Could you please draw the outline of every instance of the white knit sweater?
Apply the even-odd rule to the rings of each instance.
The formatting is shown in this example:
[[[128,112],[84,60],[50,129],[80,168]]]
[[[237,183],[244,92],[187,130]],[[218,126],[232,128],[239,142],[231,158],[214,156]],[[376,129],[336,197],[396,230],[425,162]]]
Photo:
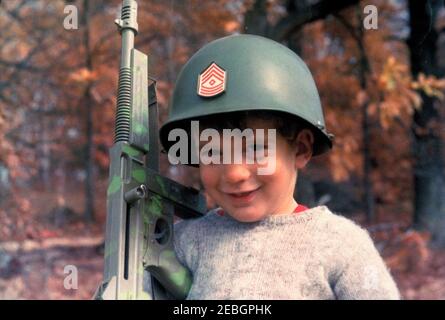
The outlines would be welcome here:
[[[194,220],[184,220],[175,224],[174,237],[175,250],[179,260],[193,273],[193,283],[187,299],[400,299],[399,291],[367,231],[349,219],[333,213],[325,206],[319,206],[307,210],[299,214],[291,214],[270,216],[258,222],[249,223],[239,222],[227,215],[219,216],[214,209],[205,216]]]

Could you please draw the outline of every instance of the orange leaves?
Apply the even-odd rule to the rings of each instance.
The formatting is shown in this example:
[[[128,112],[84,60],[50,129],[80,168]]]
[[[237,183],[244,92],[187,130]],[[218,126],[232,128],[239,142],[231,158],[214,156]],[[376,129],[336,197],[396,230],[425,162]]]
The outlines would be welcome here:
[[[378,108],[379,122],[386,131],[390,127],[394,119],[401,119],[407,116],[411,116],[415,109],[421,108],[421,97],[414,89],[409,67],[405,64],[398,61],[395,57],[391,55],[384,64],[381,72],[377,77],[377,88],[380,92],[380,100],[377,104]]]
[[[225,22],[224,27],[225,32],[228,33],[232,33],[240,29],[240,23],[236,21],[232,20],[234,21],[229,21]]]
[[[353,172],[360,171],[362,164],[362,160],[359,141],[358,141],[356,136],[350,136],[343,134],[337,138],[336,137],[335,146],[331,153],[329,160],[331,169],[331,174],[334,180],[334,181],[338,182],[347,180]],[[343,129],[347,130],[347,121]]]
[[[352,176],[361,171],[362,164],[361,141],[361,122],[359,114],[359,109],[355,108],[348,108],[347,102],[348,100],[348,94],[346,91],[342,96],[334,99],[330,96],[325,98],[326,102],[324,103],[326,124],[329,131],[335,134],[335,138],[334,147],[329,154],[329,170],[334,181],[338,182],[347,180]],[[357,94],[356,100],[364,100],[368,99],[367,94]],[[349,102],[353,102],[353,94],[351,93],[349,98]],[[327,85],[328,90],[325,92],[335,92]],[[340,92],[342,87],[340,84],[336,92]],[[336,102],[335,105],[330,103]],[[345,88],[350,89],[350,86]]]
[[[386,249],[385,256],[385,261],[388,267],[399,272],[421,272],[424,267],[426,267],[430,254],[430,249],[428,248],[428,244],[431,238],[431,234],[427,232],[421,232],[413,230],[409,230],[400,234],[390,241],[390,246]]]
[[[419,94],[410,90],[405,90],[404,92],[409,100],[411,101],[413,108],[418,110],[420,109],[422,104],[422,100]],[[412,109],[408,109],[410,115],[412,114],[414,110]]]
[[[380,88],[388,92],[396,90],[401,84],[405,84],[410,81],[410,75],[408,66],[404,64],[398,62],[394,56],[390,56],[387,60],[379,77],[378,80]]]
[[[360,106],[364,105],[364,104],[369,102],[369,96],[366,91],[362,90],[361,90],[357,93],[356,97],[356,101],[358,106]]]
[[[385,100],[379,104],[379,116],[378,120],[382,127],[386,130],[392,125],[394,119],[396,118],[400,118],[401,117],[404,110],[403,110],[402,106],[401,101],[393,100]],[[406,111],[410,112],[411,108],[407,108]]]
[[[31,203],[28,199],[24,198],[22,198],[17,202],[18,208],[18,209],[21,213],[25,214],[30,212],[31,208]]]
[[[431,97],[435,97],[441,100],[445,98],[443,91],[445,90],[445,79],[439,79],[434,76],[430,75],[431,76],[425,76],[422,72],[418,76],[417,81],[412,82],[411,87],[416,90],[421,90],[427,95]]]
[[[433,76],[426,76],[421,72],[416,81],[413,81],[408,66],[405,64],[398,62],[394,56],[390,56],[387,60],[377,78],[377,86],[381,93],[382,100],[377,104],[380,123],[384,129],[388,129],[394,119],[401,119],[407,116],[412,116],[415,110],[419,110],[422,105],[422,99],[418,91],[424,92],[426,95],[440,99],[444,99],[445,79],[438,79]]]
[[[86,83],[91,82],[97,79],[97,74],[95,71],[91,71],[86,68],[81,68],[75,71],[70,74],[69,73],[69,78],[73,81],[80,83]]]

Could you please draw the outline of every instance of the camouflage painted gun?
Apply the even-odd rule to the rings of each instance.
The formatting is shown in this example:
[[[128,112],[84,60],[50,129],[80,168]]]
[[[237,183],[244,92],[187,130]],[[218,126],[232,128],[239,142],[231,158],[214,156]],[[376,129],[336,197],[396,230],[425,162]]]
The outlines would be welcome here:
[[[138,4],[133,0],[124,0],[120,19],[116,20],[122,39],[122,51],[120,68],[114,145],[110,150],[110,167],[109,184],[107,192],[107,225],[106,229],[104,279],[95,295],[95,299],[185,299],[191,286],[191,274],[177,261],[173,247],[173,216],[175,212],[181,213],[181,218],[200,217],[205,211],[205,201],[203,195],[193,188],[188,188],[164,177],[159,174],[159,155],[155,82],[148,86],[148,57],[134,48],[134,39],[138,29],[136,18]]]

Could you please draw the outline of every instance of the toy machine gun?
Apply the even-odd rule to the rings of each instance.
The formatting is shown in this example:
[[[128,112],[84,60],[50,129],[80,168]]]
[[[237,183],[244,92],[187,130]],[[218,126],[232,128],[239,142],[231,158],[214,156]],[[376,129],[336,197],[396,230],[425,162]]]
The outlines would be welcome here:
[[[109,184],[107,191],[107,211],[106,226],[104,278],[95,295],[95,299],[183,299],[187,296],[192,281],[190,272],[177,261],[173,246],[173,217],[176,212],[183,219],[202,216],[206,211],[205,198],[198,190],[184,186],[159,174],[159,144],[157,122],[158,107],[156,98],[155,81],[148,86],[148,56],[134,48],[134,39],[138,31],[137,17],[137,4],[135,0],[124,0],[120,19],[115,20],[122,38],[122,48],[120,66],[114,144],[110,150]]]

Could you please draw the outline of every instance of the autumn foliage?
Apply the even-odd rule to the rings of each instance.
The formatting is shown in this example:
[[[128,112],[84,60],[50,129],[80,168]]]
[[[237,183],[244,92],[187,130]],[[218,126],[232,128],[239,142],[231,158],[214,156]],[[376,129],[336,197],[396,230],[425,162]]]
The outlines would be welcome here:
[[[121,4],[120,0],[30,1],[18,0],[0,2],[0,135],[0,241],[51,238],[71,234],[101,234],[106,212],[105,199],[109,160],[108,151],[113,144],[117,81],[121,39],[113,22]],[[408,31],[407,5],[403,2],[372,0],[379,13],[378,30],[363,30],[363,1],[305,25],[282,42],[298,52],[313,73],[323,105],[328,131],[335,133],[335,145],[330,154],[315,159],[304,172],[314,186],[316,204],[325,195],[347,188],[341,199],[333,198],[327,205],[335,205],[335,201],[346,203],[339,209],[359,219],[365,214],[363,179],[369,177],[377,215],[368,225],[397,221],[409,226],[413,219],[413,181],[414,159],[412,144],[413,132],[421,135],[426,129],[413,126],[413,115],[422,108],[423,96],[432,97],[437,108],[443,115],[445,79],[424,72],[413,77],[406,40]],[[138,16],[139,32],[134,46],[149,56],[149,76],[156,80],[161,122],[165,121],[172,89],[179,70],[193,53],[210,41],[226,35],[246,32],[245,15],[262,2],[265,13],[259,12],[269,26],[275,26],[290,13],[291,1],[217,0],[209,1],[152,0],[139,2]],[[389,241],[391,247],[401,250],[387,250],[388,263],[395,269],[405,271],[418,268],[411,260],[415,256],[428,261],[428,233],[406,233],[406,228],[395,233]],[[189,168],[169,166],[164,153],[161,157],[162,173],[187,185],[200,186],[197,170]],[[63,26],[66,4],[75,5],[79,11],[79,30],[66,30]],[[96,224],[84,225],[87,198],[93,201]],[[443,122],[438,118],[427,125],[444,139]],[[340,187],[321,191],[316,188],[323,183]],[[93,192],[84,192],[87,180],[93,181]],[[445,18],[444,14],[438,16],[438,27],[443,26]],[[363,120],[366,114],[368,130],[364,131]],[[364,170],[364,160],[370,163],[369,171]],[[368,159],[363,154],[366,143]],[[56,220],[62,223],[55,227]]]

